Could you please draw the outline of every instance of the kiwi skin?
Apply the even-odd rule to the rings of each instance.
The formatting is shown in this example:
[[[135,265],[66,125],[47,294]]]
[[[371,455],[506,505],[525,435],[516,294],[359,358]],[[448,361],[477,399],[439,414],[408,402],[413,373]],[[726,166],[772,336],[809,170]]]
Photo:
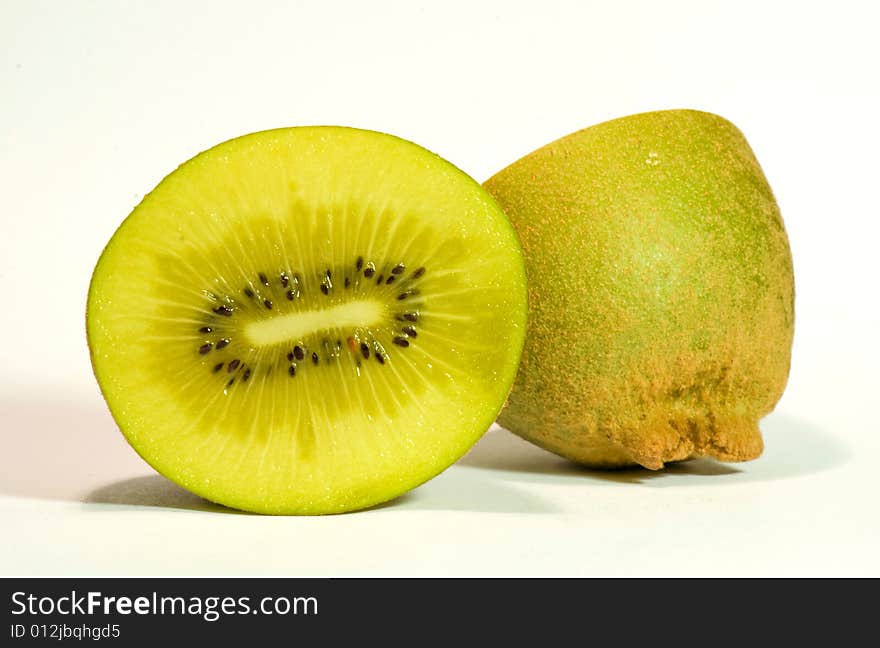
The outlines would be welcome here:
[[[671,462],[704,455],[728,462],[756,459],[764,448],[757,421],[772,410],[784,391],[789,372],[794,319],[794,281],[789,243],[777,204],[755,156],[739,129],[719,116],[692,110],[670,110],[633,115],[581,130],[529,154],[489,179],[484,186],[504,208],[517,230],[524,251],[529,289],[529,319],[525,347],[515,384],[498,423],[547,450],[592,467],[618,467],[635,464],[656,470]]]

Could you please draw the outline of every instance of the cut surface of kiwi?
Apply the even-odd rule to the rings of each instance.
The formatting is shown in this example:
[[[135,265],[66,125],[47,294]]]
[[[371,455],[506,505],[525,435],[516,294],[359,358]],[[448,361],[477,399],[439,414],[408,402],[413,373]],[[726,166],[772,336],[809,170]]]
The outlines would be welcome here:
[[[390,135],[343,127],[299,127],[253,133],[221,144],[184,163],[144,198],[113,236],[95,268],[88,297],[87,330],[94,371],[116,422],[134,449],[160,473],[207,499],[235,508],[264,513],[317,514],[355,510],[389,500],[435,476],[465,453],[496,418],[513,382],[523,342],[526,314],[525,272],[517,237],[497,204],[475,181],[446,161],[416,145]]]

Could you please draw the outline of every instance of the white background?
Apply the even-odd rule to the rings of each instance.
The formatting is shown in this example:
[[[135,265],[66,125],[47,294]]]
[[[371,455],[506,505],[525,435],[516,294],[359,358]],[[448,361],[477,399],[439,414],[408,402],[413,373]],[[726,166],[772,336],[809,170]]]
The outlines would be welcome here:
[[[1,0],[0,10],[0,456],[0,575],[264,574],[269,575],[880,575],[880,427],[875,410],[878,394],[878,183],[880,160],[879,18],[870,2],[478,2],[30,2]],[[551,139],[597,122],[637,111],[689,106],[720,113],[745,131],[776,193],[792,240],[797,288],[797,326],[791,380],[778,409],[762,423],[767,448],[761,460],[733,466],[698,460],[662,471],[584,472],[495,428],[457,466],[396,502],[366,512],[323,518],[277,518],[238,514],[205,503],[154,474],[126,445],[107,412],[90,371],[84,333],[84,307],[89,276],[104,243],[140,198],[179,163],[215,143],[246,132],[285,125],[342,124],[392,132],[434,150],[480,180]]]

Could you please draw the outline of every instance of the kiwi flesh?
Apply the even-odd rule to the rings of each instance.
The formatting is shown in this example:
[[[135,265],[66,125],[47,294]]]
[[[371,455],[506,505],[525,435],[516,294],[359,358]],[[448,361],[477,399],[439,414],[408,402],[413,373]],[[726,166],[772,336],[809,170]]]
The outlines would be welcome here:
[[[612,467],[638,464],[656,470],[666,463],[704,454],[727,462],[757,458],[764,448],[757,421],[773,409],[784,389],[789,372],[794,320],[794,289],[791,252],[780,212],[761,168],[740,130],[718,115],[690,110],[670,110],[634,115],[587,128],[538,149],[492,177],[484,186],[499,201],[518,231],[525,255],[529,288],[529,319],[527,340],[515,385],[499,421],[504,427],[550,451],[592,467]]]
[[[132,447],[160,473],[209,500],[248,511],[281,514],[322,514],[355,510],[389,500],[435,476],[463,455],[494,421],[512,385],[523,342],[526,317],[525,271],[516,235],[497,203],[471,178],[441,158],[410,142],[386,134],[341,127],[299,127],[253,133],[221,144],[184,163],[145,197],[113,235],[94,270],[87,303],[87,332],[94,372],[114,418]]]

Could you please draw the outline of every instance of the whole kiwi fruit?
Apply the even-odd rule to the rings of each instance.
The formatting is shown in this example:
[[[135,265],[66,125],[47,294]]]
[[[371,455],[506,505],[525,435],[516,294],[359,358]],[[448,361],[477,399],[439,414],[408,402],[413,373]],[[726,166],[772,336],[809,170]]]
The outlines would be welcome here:
[[[483,185],[503,207],[517,230],[525,254],[529,296],[528,334],[516,382],[498,422],[508,429],[543,448],[591,467],[611,467],[637,464],[656,470],[669,462],[705,455],[728,462],[757,458],[764,448],[757,422],[773,409],[784,390],[789,372],[794,320],[794,281],[789,241],[773,193],[746,139],[734,125],[717,115],[691,110],[667,110],[624,117],[581,130],[540,148],[495,175]]]

